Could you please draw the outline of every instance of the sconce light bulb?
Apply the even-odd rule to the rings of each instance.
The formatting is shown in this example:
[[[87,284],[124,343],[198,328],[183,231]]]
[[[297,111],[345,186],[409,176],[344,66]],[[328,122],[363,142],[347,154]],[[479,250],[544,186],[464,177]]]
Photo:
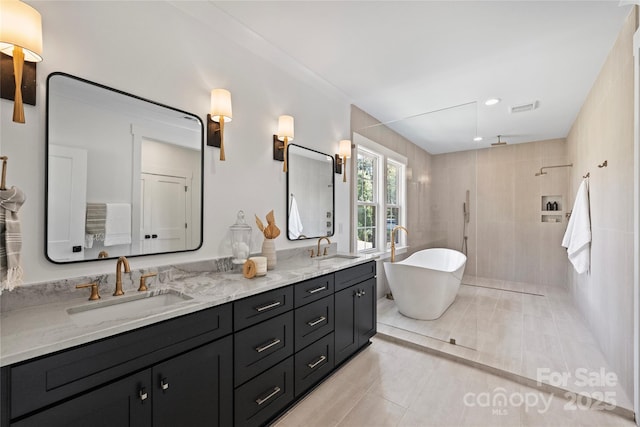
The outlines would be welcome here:
[[[210,113],[213,121],[220,123],[223,121],[229,123],[232,119],[232,109],[231,96],[228,90],[219,88],[211,90],[211,104]]]
[[[289,142],[294,139],[294,118],[289,115],[280,115],[278,121],[278,130],[277,134],[280,141],[284,141],[286,140]]]

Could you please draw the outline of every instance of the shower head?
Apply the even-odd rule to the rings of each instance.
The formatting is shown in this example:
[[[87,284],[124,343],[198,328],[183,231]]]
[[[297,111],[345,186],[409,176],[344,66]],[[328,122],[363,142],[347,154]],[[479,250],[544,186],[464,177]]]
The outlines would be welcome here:
[[[537,176],[545,175],[548,173],[543,170],[545,169],[558,168],[571,167],[573,166],[572,162],[571,164],[562,165],[546,166],[541,167],[539,172],[538,172],[534,175]]]

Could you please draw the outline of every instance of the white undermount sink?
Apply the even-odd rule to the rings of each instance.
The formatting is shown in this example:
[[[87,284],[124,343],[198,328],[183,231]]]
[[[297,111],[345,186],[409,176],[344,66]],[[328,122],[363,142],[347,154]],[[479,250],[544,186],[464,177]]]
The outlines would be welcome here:
[[[171,290],[161,290],[121,296],[106,300],[89,303],[78,306],[72,307],[66,310],[73,321],[82,324],[96,323],[123,318],[130,318],[135,315],[140,317],[147,313],[157,309],[169,307],[175,304],[186,301],[191,300],[193,297]]]
[[[347,260],[356,259],[360,257],[359,255],[345,254],[334,254],[325,256],[315,258],[318,262],[331,261]]]

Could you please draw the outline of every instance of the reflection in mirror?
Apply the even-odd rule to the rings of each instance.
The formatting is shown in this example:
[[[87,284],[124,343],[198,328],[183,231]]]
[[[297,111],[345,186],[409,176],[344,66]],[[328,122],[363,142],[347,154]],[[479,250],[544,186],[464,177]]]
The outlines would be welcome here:
[[[332,156],[290,143],[287,150],[288,170],[287,175],[287,219],[288,229],[287,236],[289,240],[296,240],[316,238],[324,236],[332,236],[334,232],[334,160]]]
[[[60,263],[192,250],[199,248],[202,242],[202,166],[203,124],[197,116],[63,73],[53,73],[48,77],[47,94],[47,209],[46,255],[53,262]]]

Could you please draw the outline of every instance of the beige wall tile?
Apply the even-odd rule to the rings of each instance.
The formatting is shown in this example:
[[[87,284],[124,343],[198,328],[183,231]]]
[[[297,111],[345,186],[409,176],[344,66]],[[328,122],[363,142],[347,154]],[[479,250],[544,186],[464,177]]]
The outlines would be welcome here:
[[[633,240],[632,222],[633,200],[633,62],[632,37],[638,25],[636,15],[632,12],[625,24],[567,137],[570,155],[574,164],[570,179],[570,194],[571,204],[583,173],[590,172],[590,192],[592,240],[591,274],[576,275],[571,269],[568,274],[570,285],[575,301],[611,366],[620,376],[623,388],[632,397],[632,364],[633,352],[629,345],[632,336],[631,295],[633,287],[633,269],[631,261],[627,261],[631,250],[629,242]],[[605,168],[597,168],[606,159],[609,165]]]

